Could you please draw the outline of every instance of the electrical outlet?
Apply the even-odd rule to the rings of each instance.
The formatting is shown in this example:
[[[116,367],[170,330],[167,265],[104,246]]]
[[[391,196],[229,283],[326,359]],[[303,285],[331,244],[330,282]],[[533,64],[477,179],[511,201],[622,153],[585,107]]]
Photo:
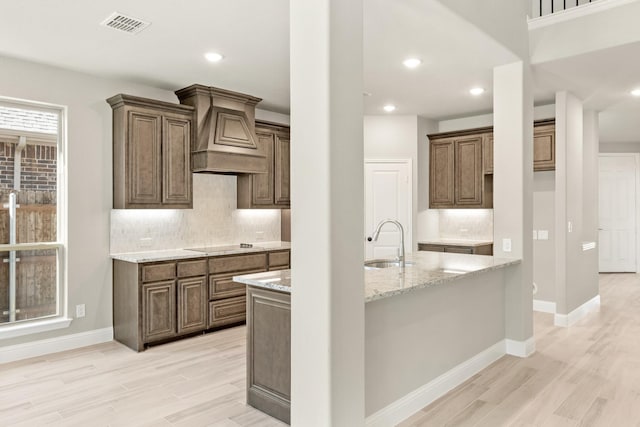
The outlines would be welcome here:
[[[549,234],[548,230],[539,230],[538,233],[538,239],[541,240],[548,240],[549,238]]]
[[[568,233],[571,233],[573,230],[573,225],[571,221],[569,221],[568,224]]]
[[[144,237],[139,239],[139,247],[142,248],[150,248],[152,244],[152,240],[154,240],[150,237]]]
[[[85,317],[85,304],[78,304],[80,305],[76,305],[76,318],[80,318]]]
[[[264,231],[257,231],[256,234],[256,241],[260,241],[264,240]]]
[[[502,242],[503,250],[505,252],[511,252],[511,239],[507,238],[504,238]]]

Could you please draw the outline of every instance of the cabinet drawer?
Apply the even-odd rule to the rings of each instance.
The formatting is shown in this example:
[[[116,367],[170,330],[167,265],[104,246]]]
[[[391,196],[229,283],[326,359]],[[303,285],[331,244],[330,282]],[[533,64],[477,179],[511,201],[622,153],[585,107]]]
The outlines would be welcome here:
[[[245,272],[251,270],[260,270],[265,271],[267,268],[267,253],[258,253],[256,254],[220,257],[214,257],[209,259],[209,273],[214,274],[228,273]]]
[[[208,327],[215,327],[245,321],[246,315],[246,299],[245,296],[230,298],[209,302],[209,314]]]
[[[174,279],[176,276],[176,262],[167,262],[169,263],[153,264],[146,264],[142,265],[142,282],[150,282],[164,280]]]
[[[197,259],[199,260],[186,261],[182,261],[177,264],[177,277],[181,278],[184,277],[202,276],[207,274],[207,259]]]
[[[271,252],[268,254],[269,264],[269,270],[280,269],[284,269],[281,267],[289,267],[290,263],[290,251],[280,251],[278,252]]]
[[[236,296],[244,295],[246,290],[246,285],[232,281],[232,275],[225,275],[223,276],[209,275],[209,300],[226,298]],[[255,273],[265,271],[262,269],[259,270],[242,272],[245,274]]]

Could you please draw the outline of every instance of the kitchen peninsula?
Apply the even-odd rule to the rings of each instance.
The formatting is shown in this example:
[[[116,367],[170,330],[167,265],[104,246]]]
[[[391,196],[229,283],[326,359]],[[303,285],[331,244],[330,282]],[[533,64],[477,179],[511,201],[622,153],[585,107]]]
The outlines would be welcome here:
[[[384,408],[425,387],[432,387],[438,392],[447,391],[437,388],[440,377],[482,353],[485,360],[493,361],[505,354],[505,316],[510,273],[520,267],[520,260],[461,254],[429,252],[407,254],[407,267],[369,268],[365,270],[365,286],[363,294],[365,305],[365,393],[366,415],[383,417]],[[290,270],[234,276],[233,280],[247,285],[247,323],[248,327],[247,364],[247,403],[284,421],[289,422],[290,376],[290,296],[292,285]]]

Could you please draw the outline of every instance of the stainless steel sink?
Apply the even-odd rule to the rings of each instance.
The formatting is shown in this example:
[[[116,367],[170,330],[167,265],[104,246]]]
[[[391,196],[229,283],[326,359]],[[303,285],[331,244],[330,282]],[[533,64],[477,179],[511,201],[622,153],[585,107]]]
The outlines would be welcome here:
[[[364,269],[378,269],[394,267],[401,267],[401,262],[397,260],[385,260],[380,259],[376,260],[364,261]],[[414,263],[408,261],[404,263],[406,267],[414,266]]]

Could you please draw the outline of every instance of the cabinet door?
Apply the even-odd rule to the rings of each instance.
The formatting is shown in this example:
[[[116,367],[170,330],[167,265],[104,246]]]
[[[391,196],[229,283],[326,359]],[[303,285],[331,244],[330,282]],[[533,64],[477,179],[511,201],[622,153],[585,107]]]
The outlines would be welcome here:
[[[209,316],[208,327],[217,327],[242,322],[246,319],[246,296],[240,296],[238,297],[228,298],[209,302]]]
[[[452,140],[444,141],[432,141],[430,144],[430,190],[429,192],[430,208],[452,207],[454,204],[454,144]]]
[[[169,338],[175,336],[176,330],[176,308],[175,303],[176,295],[175,280],[144,284],[142,286],[142,292],[143,342],[149,342]]]
[[[127,172],[127,203],[132,204],[160,204],[162,199],[161,188],[162,175],[161,170],[161,147],[162,115],[149,112],[130,110],[128,114],[128,141],[126,166]]]
[[[483,135],[483,139],[482,143],[483,147],[483,166],[484,174],[493,174],[493,162],[494,144],[493,133],[489,134]]]
[[[553,125],[534,127],[534,171],[555,170],[555,126]]]
[[[162,181],[163,187],[162,202],[165,204],[185,205],[192,206],[192,178],[190,156],[191,158],[191,119],[176,115],[166,115],[163,119],[163,130],[162,143],[163,151],[162,155],[163,163],[163,177]]]
[[[483,179],[482,168],[482,136],[473,136],[468,138],[460,139],[455,141],[455,202],[456,206],[482,206]]]
[[[266,155],[267,169],[267,173],[263,174],[252,174],[252,201],[254,205],[274,205],[274,163],[275,135],[272,133],[258,133],[258,147],[260,151]]]
[[[202,330],[206,329],[207,292],[205,275],[191,278],[178,280],[178,311],[177,315],[178,319],[178,333],[180,334]]]
[[[290,140],[288,136],[282,135],[276,135],[275,142],[275,157],[274,168],[275,180],[274,184],[275,190],[274,200],[276,205],[290,205]]]

